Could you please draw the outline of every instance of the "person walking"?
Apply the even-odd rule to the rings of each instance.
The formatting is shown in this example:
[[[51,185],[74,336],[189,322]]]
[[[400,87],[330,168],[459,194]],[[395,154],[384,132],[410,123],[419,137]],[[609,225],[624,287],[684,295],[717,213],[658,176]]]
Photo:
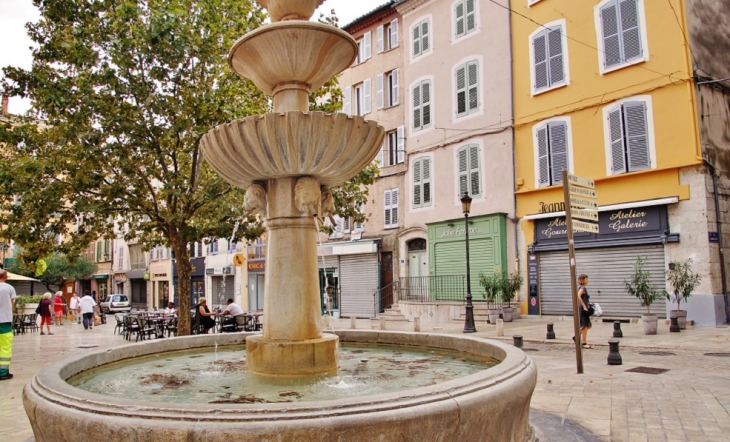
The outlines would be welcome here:
[[[73,323],[76,324],[80,323],[79,304],[79,299],[76,293],[74,291],[69,301],[69,308],[73,316]]]
[[[64,305],[63,296],[62,298],[63,292],[61,291],[57,291],[53,299],[54,315],[54,325],[58,326],[63,325]]]
[[[0,381],[12,379],[13,375],[9,371],[10,363],[12,354],[13,332],[12,328],[13,316],[13,311],[16,295],[15,288],[6,282],[8,274],[6,270],[0,268]]]
[[[591,303],[589,302],[590,298],[586,287],[589,282],[589,278],[585,273],[578,276],[578,282],[579,286],[577,292],[578,302],[580,306],[580,317],[579,315],[580,324],[582,348],[589,349],[593,348],[593,346],[587,343],[587,336],[588,330],[592,328],[591,315],[590,309]]]
[[[86,291],[86,294],[82,297],[80,301],[81,313],[83,317],[83,321],[84,329],[88,330],[92,329],[94,322],[94,309],[97,304],[90,295]]]
[[[41,317],[40,334],[44,336],[43,328],[44,324],[47,326],[48,335],[53,335],[50,329],[53,306],[51,298],[52,298],[52,294],[48,292],[45,292],[39,304],[38,310]]]

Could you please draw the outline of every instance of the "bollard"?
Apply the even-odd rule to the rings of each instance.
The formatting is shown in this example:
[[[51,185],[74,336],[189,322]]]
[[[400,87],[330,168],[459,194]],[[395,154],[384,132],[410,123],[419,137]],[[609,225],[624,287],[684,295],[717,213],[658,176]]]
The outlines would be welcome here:
[[[514,335],[513,338],[514,343],[513,341],[515,347],[522,349],[523,347],[523,336],[521,335]]]
[[[619,352],[619,341],[614,339],[610,339],[612,340],[608,340],[609,348],[609,352],[607,360],[608,365],[622,365],[622,358]]]
[[[621,322],[619,321],[614,321],[613,326],[614,328],[613,333],[613,337],[616,338],[622,338],[623,334],[621,328]]]
[[[552,323],[548,323],[547,326],[547,332],[546,339],[556,339],[556,336],[554,330],[554,324]]]
[[[681,331],[680,327],[678,323],[678,318],[674,317],[672,318],[670,318],[671,323],[670,328],[670,332],[679,332]]]
[[[356,329],[357,327],[357,319],[354,315],[352,318],[351,316],[351,325],[350,323],[351,329]]]
[[[385,317],[382,316],[378,319],[380,319],[380,330],[386,330],[386,321]]]
[[[421,325],[420,316],[416,316],[415,318],[414,316],[414,332],[420,332],[421,330]]]
[[[502,319],[497,319],[496,322],[497,336],[500,337],[504,336],[504,320]]]

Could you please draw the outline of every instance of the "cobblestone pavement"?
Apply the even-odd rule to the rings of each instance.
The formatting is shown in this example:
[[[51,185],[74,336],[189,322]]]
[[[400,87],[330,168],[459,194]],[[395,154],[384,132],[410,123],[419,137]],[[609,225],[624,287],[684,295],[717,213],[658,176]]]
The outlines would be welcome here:
[[[668,333],[668,326],[660,324],[658,336],[644,336],[640,324],[622,324],[624,338],[620,339],[623,366],[607,366],[608,340],[612,337],[613,325],[596,321],[588,339],[596,348],[583,351],[584,374],[577,375],[570,318],[523,318],[505,325],[504,336],[497,336],[496,326],[478,323],[476,336],[510,342],[515,334],[523,335],[525,349],[538,365],[538,383],[532,399],[531,419],[542,441],[570,441],[583,442],[606,441],[730,441],[730,327],[692,327],[680,333]],[[68,324],[53,328],[53,337],[31,333],[15,337],[11,367],[14,378],[0,383],[0,424],[3,442],[32,442],[32,432],[22,405],[22,388],[43,365],[70,355],[125,344],[120,336],[114,334],[111,322],[85,332],[81,326]],[[463,324],[423,324],[422,332],[433,333],[433,327],[443,327],[442,333],[461,333]],[[625,371],[637,367],[668,369],[662,374],[648,374]],[[387,328],[394,330],[413,330],[413,323],[388,322]],[[545,339],[546,325],[553,321],[558,339],[549,341]],[[369,329],[378,322],[363,319],[356,322],[359,329]],[[334,328],[350,328],[350,319],[333,320]]]

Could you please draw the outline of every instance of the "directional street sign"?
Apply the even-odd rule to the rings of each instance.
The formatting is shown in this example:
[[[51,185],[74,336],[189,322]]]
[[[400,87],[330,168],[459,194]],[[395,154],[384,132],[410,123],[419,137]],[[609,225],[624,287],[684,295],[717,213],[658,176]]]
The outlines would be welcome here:
[[[574,220],[572,222],[572,227],[573,231],[580,231],[592,233],[599,233],[599,229],[598,224]]]
[[[598,212],[594,210],[579,209],[571,208],[571,214],[573,218],[577,218],[585,220],[597,222],[598,220]]]
[[[597,194],[595,190],[591,189],[573,186],[569,186],[569,191],[570,195],[575,196],[581,197],[596,198]]]
[[[586,187],[591,189],[595,188],[594,180],[578,176],[577,175],[567,174],[569,184],[577,185],[582,187]]]
[[[571,207],[580,208],[597,209],[598,207],[596,200],[584,198],[579,198],[569,197],[569,204]]]

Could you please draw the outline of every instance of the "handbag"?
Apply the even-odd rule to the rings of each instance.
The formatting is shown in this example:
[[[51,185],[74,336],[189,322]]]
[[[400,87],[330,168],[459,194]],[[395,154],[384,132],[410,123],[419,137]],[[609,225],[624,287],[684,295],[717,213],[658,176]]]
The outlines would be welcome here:
[[[603,312],[603,311],[599,304],[598,303],[594,303],[592,306],[593,314],[596,316],[601,316]]]
[[[40,303],[36,308],[35,313],[37,314],[41,314],[41,308]]]

